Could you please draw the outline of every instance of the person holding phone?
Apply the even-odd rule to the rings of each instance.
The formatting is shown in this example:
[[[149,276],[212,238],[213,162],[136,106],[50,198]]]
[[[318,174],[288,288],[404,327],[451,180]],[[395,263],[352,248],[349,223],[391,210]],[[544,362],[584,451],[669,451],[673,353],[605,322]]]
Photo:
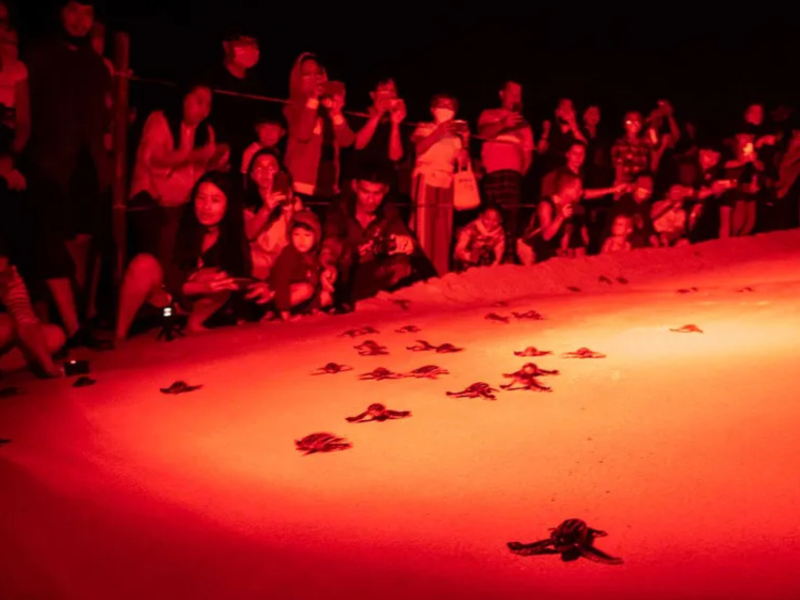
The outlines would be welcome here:
[[[757,203],[763,192],[764,186],[764,174],[765,166],[756,153],[755,136],[749,132],[739,132],[735,137],[735,157],[724,164],[725,174],[725,179],[735,181],[736,185],[723,194],[720,206],[720,227],[719,234],[720,238],[745,236],[752,233],[756,221]]]
[[[504,224],[506,232],[505,260],[513,259],[514,242],[518,233],[518,221],[522,192],[522,181],[532,165],[535,146],[533,130],[522,115],[522,84],[508,79],[499,92],[500,108],[483,110],[478,121],[478,135],[483,141],[481,156],[486,175],[483,179],[483,188],[486,202],[500,207],[504,213]]]
[[[164,307],[173,306],[188,317],[187,330],[197,332],[205,329],[207,321],[225,306],[232,293],[241,291],[241,279],[251,276],[251,260],[246,241],[241,203],[237,191],[240,187],[230,174],[212,172],[203,176],[193,189],[190,202],[184,209],[176,236],[170,264],[162,264],[151,254],[139,254],[130,262],[121,287],[115,340],[120,341],[125,339],[132,324],[142,308],[147,307],[146,312],[161,314]],[[261,304],[271,300],[271,294],[267,286],[253,283],[247,291],[246,297]]]
[[[342,112],[345,104],[345,87],[341,82],[328,81],[327,73],[313,53],[303,53],[296,61],[290,74],[290,99],[284,110],[288,131],[287,147],[284,163],[293,180],[293,190],[307,200],[306,205],[319,214],[324,213],[326,207],[339,192],[340,150],[353,145],[355,136]]]
[[[302,201],[292,192],[290,175],[282,168],[274,151],[265,148],[256,154],[251,162],[247,177],[246,184],[244,217],[245,229],[250,246],[253,263],[253,276],[260,280],[267,280],[277,257],[289,242],[288,230],[294,214],[304,209]]]

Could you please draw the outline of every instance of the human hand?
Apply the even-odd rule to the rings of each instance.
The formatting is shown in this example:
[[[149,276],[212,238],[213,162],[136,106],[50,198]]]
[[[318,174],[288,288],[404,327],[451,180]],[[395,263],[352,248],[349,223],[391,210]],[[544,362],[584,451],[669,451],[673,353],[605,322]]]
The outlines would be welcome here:
[[[504,117],[503,122],[504,128],[509,129],[514,129],[520,126],[523,122],[523,118],[518,112],[512,112]]]
[[[332,117],[336,116],[341,115],[345,104],[345,94],[336,94],[330,97],[330,101],[326,103],[326,107]]]
[[[398,254],[409,255],[413,253],[415,248],[414,240],[410,236],[400,235],[392,235],[391,237],[395,244],[395,248],[390,254],[394,255]]]
[[[224,271],[218,271],[217,273],[212,275],[206,282],[209,292],[215,293],[225,291],[236,291],[239,289],[235,281]]]
[[[330,267],[326,267],[322,272],[320,278],[321,283],[323,290],[333,294],[334,289],[334,285],[336,280],[337,275],[336,270]]]
[[[403,122],[407,115],[406,105],[402,99],[395,99],[391,108],[391,121],[395,124],[399,124]]]
[[[27,182],[24,176],[16,169],[13,169],[3,176],[6,179],[9,190],[14,191],[24,191],[27,187]]]
[[[359,257],[363,259],[371,255],[372,253],[373,243],[371,239],[370,241],[360,245],[357,247]]]
[[[269,288],[268,284],[261,282],[257,282],[248,287],[248,292],[245,296],[245,299],[252,300],[257,304],[261,305],[266,304],[274,298],[275,292]]]
[[[205,145],[190,152],[190,158],[193,162],[206,163],[213,159],[217,151],[217,147],[214,142],[210,142]]]
[[[574,213],[574,204],[572,203],[566,203],[562,208],[562,214],[563,218],[568,219],[572,217]]]

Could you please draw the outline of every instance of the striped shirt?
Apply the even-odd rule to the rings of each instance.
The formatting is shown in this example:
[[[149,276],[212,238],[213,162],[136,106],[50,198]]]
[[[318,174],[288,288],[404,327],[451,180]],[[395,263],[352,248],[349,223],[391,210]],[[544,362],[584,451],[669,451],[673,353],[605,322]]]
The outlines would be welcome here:
[[[39,322],[33,310],[28,292],[22,279],[19,275],[15,267],[9,266],[0,271],[0,304],[5,305],[13,320],[18,326],[34,324]]]

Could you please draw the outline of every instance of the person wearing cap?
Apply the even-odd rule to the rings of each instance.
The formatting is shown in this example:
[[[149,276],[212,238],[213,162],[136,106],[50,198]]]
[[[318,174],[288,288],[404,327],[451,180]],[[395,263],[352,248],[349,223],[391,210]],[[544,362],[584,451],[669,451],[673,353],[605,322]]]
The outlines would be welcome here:
[[[247,29],[239,26],[229,26],[224,32],[222,45],[223,51],[222,59],[205,72],[202,78],[215,92],[215,104],[212,123],[220,142],[230,144],[232,160],[239,161],[251,140],[250,133],[258,116],[264,110],[264,102],[256,99],[232,95],[229,93],[247,96],[267,96],[267,89],[255,71],[260,59],[260,50],[258,41],[254,34]]]
[[[31,135],[26,150],[28,162],[29,188],[42,231],[40,248],[44,275],[72,345],[81,345],[93,342],[87,328],[82,326],[73,291],[73,280],[81,295],[81,303],[90,313],[93,297],[90,273],[96,265],[97,242],[110,234],[111,208],[110,192],[113,175],[113,164],[103,141],[112,115],[107,99],[111,89],[111,76],[102,59],[92,48],[90,35],[94,22],[96,0],[62,0],[60,15],[61,26],[57,35],[40,40],[31,47],[25,58],[29,73],[31,117]]]

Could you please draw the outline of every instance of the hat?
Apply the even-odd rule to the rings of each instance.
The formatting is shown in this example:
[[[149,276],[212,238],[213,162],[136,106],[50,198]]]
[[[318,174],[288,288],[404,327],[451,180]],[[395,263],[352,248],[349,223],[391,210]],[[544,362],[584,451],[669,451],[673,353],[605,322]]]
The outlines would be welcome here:
[[[290,226],[290,231],[296,227],[303,227],[311,230],[315,235],[315,242],[317,245],[320,241],[321,235],[321,226],[318,218],[312,211],[305,209],[295,213]]]

